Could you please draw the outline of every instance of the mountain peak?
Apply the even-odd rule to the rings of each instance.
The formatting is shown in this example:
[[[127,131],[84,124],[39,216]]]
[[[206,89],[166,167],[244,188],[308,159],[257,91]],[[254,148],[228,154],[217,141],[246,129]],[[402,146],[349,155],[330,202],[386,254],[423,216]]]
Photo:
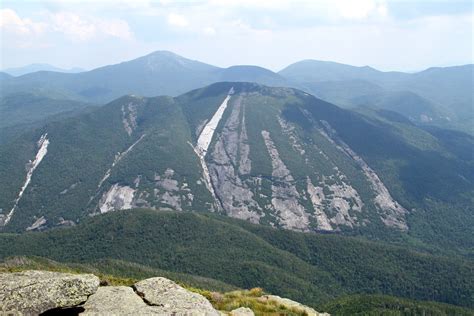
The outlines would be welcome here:
[[[186,59],[186,58],[171,51],[165,50],[159,50],[152,52],[142,57],[145,57],[143,58],[158,57],[166,57],[171,58]]]

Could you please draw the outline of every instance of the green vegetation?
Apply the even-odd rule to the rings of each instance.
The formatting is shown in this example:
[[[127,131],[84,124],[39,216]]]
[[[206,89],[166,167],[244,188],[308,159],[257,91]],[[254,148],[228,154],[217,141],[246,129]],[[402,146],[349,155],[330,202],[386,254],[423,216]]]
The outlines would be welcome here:
[[[60,263],[52,260],[39,257],[10,257],[0,264],[0,272],[14,272],[28,270],[44,270],[71,273],[92,273],[99,276],[102,285],[121,285],[130,286],[142,279],[159,276],[173,280],[187,289],[205,296],[213,305],[217,309],[225,313],[240,307],[248,307],[257,315],[285,315],[289,316],[306,315],[306,313],[297,308],[288,308],[264,297],[267,293],[261,288],[254,288],[247,290],[241,290],[216,280],[192,275],[172,272],[123,261],[106,259],[91,263]],[[435,316],[454,315],[472,315],[473,310],[443,303],[420,301],[385,295],[349,295],[334,299],[319,307],[320,312],[329,312],[333,315],[431,315]]]
[[[0,97],[0,128],[10,127],[22,124],[31,124],[43,120],[47,117],[64,112],[73,112],[68,115],[78,114],[81,109],[93,105],[91,104],[76,101],[63,99],[55,99],[47,97],[41,94],[27,93],[17,93]]]
[[[323,306],[323,310],[328,312],[332,315],[381,315],[392,316],[413,315],[442,316],[453,315],[466,316],[473,315],[474,310],[440,303],[432,302],[418,301],[388,296],[378,295],[356,295],[339,298]]]
[[[342,224],[338,227],[344,234],[361,236],[403,245],[408,244],[433,253],[448,253],[472,256],[474,247],[471,231],[474,225],[473,208],[474,176],[472,150],[474,138],[463,133],[430,128],[419,128],[395,112],[366,110],[359,113],[344,110],[297,90],[286,88],[272,88],[250,83],[227,83],[223,82],[190,92],[177,98],[165,97],[148,98],[125,96],[93,111],[58,121],[51,121],[44,126],[17,137],[16,141],[0,146],[0,178],[8,180],[0,182],[0,204],[2,215],[9,211],[25,179],[25,166],[35,156],[37,140],[46,132],[50,141],[47,156],[36,171],[28,188],[20,201],[16,213],[3,231],[22,232],[44,215],[47,228],[62,225],[66,221],[77,223],[97,211],[101,199],[114,184],[136,188],[135,196],[136,206],[175,209],[204,212],[211,210],[213,199],[202,181],[202,169],[192,146],[196,142],[198,127],[214,113],[232,86],[237,93],[245,91],[244,106],[252,171],[239,179],[248,185],[265,216],[261,220],[262,224],[281,226],[271,209],[272,163],[261,134],[263,129],[269,132],[282,160],[290,171],[300,197],[299,202],[309,214],[314,211],[306,190],[307,176],[316,185],[332,185],[340,180],[335,170],[346,176],[345,182],[357,191],[364,205],[362,212],[353,211],[358,225],[351,228]],[[405,233],[387,227],[380,221],[380,211],[374,204],[374,191],[358,164],[318,132],[324,121],[328,122],[340,138],[346,143],[374,169],[395,199],[409,211],[406,217],[409,230]],[[177,186],[172,198],[162,199],[164,191],[157,182],[169,168],[173,170],[172,180]],[[136,108],[136,128],[130,136],[124,128],[122,108],[126,109],[132,103]],[[293,133],[306,153],[304,157],[296,150],[287,132],[283,131],[277,116],[281,116],[294,125]],[[124,152],[140,139],[136,146],[112,168],[110,175],[99,187],[99,183],[111,166],[117,154]],[[323,204],[329,215],[334,211],[328,198]],[[217,128],[212,148],[223,127],[222,123]],[[311,221],[309,229],[317,229],[317,223]],[[229,117],[229,111],[225,111],[222,122]],[[330,194],[325,186],[325,194]]]
[[[253,288],[249,290],[241,290],[224,293],[223,294],[214,292],[204,291],[197,291],[206,297],[213,305],[217,309],[223,312],[229,312],[240,307],[250,308],[257,316],[275,316],[279,315],[292,316],[304,316],[308,314],[305,311],[295,307],[291,308],[265,298],[263,289],[259,288]]]
[[[82,263],[60,262],[45,258],[33,256],[29,257],[13,256],[5,259],[0,265],[0,272],[14,272],[28,270],[43,270],[70,273],[92,273],[98,276],[103,284],[112,285],[123,285],[130,286],[140,280],[153,277],[160,276],[168,278],[188,288],[201,288],[210,291],[216,291],[223,292],[236,290],[236,287],[214,279],[181,273],[172,272],[146,266],[136,263],[113,259],[104,259]]]
[[[334,235],[307,234],[277,230],[215,215],[138,210],[120,211],[90,218],[75,227],[36,233],[0,234],[0,259],[16,255],[39,256],[62,262],[89,264],[107,259],[120,260],[140,264],[151,268],[214,279],[239,288],[261,287],[270,293],[294,299],[317,308],[334,298],[345,294],[360,293],[384,294],[423,300],[431,300],[472,307],[473,283],[473,262],[453,257],[448,258],[419,253],[403,248]],[[135,278],[139,275],[127,274],[128,268],[113,268],[102,271],[110,275],[121,271],[123,276]]]

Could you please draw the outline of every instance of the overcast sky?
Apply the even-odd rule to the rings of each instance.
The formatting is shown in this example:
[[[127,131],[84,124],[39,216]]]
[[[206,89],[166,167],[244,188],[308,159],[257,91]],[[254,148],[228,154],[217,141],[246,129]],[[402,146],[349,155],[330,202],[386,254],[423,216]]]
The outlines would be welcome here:
[[[15,67],[33,63],[48,63],[62,68],[79,67],[88,69],[133,59],[157,50],[170,50],[185,57],[224,67],[237,64],[255,64],[275,70],[279,70],[289,64],[304,59],[328,60],[360,66],[369,65],[382,70],[414,71],[433,66],[445,66],[473,63],[473,1],[441,1],[325,0],[213,0],[181,1],[115,0],[75,1],[60,0],[48,1],[2,0],[0,20],[1,38],[1,68]]]

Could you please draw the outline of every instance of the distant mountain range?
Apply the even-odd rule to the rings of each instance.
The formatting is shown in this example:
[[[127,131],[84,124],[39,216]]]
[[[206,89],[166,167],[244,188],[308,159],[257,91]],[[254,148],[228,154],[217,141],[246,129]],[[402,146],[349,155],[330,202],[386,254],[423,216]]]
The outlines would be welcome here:
[[[0,255],[0,270],[35,261],[53,267],[47,258],[56,260],[60,266],[92,269],[97,272],[136,279],[140,274],[170,274],[212,290],[212,286],[260,288],[342,315],[388,310],[420,314],[437,312],[442,305],[447,314],[470,315],[473,301],[474,156],[473,65],[429,69],[418,73],[382,72],[372,68],[309,60],[296,63],[277,73],[257,66],[237,66],[222,68],[191,60],[169,52],[159,51],[131,61],[78,73],[39,71],[18,76],[0,72]],[[404,298],[435,301],[465,306],[465,309],[430,302],[416,303]],[[360,294],[396,295],[402,298]],[[41,256],[27,259],[10,256]]]
[[[2,70],[3,72],[8,74],[12,76],[20,76],[31,73],[41,71],[49,71],[67,73],[75,73],[84,72],[85,70],[81,68],[77,67],[75,67],[68,69],[64,69],[47,64],[36,63],[20,67],[10,68],[9,68]]]
[[[352,107],[363,105],[388,109],[401,113],[417,123],[430,123],[445,127],[451,127],[474,133],[474,65],[469,65],[440,68],[432,68],[416,73],[388,72],[382,72],[370,67],[356,67],[330,62],[324,62],[312,60],[306,60],[290,65],[278,73],[291,81],[296,83],[317,96],[341,106]]]
[[[307,60],[295,63],[276,73],[264,68],[253,66],[234,66],[227,68],[221,68],[182,57],[168,51],[158,51],[134,60],[75,74],[51,71],[30,73],[20,77],[12,77],[2,73],[0,80],[2,97],[17,92],[40,93],[47,97],[73,100],[92,103],[105,103],[127,94],[132,94],[150,97],[160,95],[168,95],[175,96],[216,82],[231,81],[253,82],[273,86],[298,88],[342,107],[351,108],[362,106],[385,109],[400,113],[415,123],[456,129],[474,134],[473,83],[473,65],[442,68],[431,68],[418,73],[382,72],[370,67],[357,67],[330,62]]]

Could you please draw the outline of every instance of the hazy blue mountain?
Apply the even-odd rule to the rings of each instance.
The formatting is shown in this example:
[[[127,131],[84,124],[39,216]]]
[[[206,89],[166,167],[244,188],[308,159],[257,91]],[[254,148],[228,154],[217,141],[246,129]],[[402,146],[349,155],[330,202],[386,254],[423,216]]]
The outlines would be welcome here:
[[[473,224],[471,199],[474,186],[473,157],[466,154],[464,149],[474,144],[473,137],[463,134],[452,135],[425,130],[386,112],[370,112],[361,114],[345,110],[298,90],[286,88],[273,88],[247,83],[218,83],[174,98],[165,96],[148,98],[126,95],[92,112],[45,125],[0,148],[0,178],[9,180],[0,183],[0,204],[4,229],[8,231],[24,231],[77,223],[88,216],[133,207],[141,207],[187,211],[212,211],[266,225],[300,231],[320,231],[352,234],[391,240],[412,240],[419,246],[448,248],[468,254],[473,243],[468,234]],[[31,181],[26,189],[20,190],[30,175]]]
[[[267,69],[256,66],[243,65],[239,66],[234,66],[224,69],[219,70],[220,76],[218,81],[245,82],[254,82],[266,85],[273,86],[291,86],[291,84],[288,80],[281,76]]]
[[[400,72],[383,72],[368,66],[363,66],[361,67],[343,64],[329,61],[307,60],[303,60],[292,64],[279,71],[279,74],[287,78],[300,82],[340,81],[355,80],[364,80],[376,83],[382,81],[386,81],[386,82],[403,80],[409,77],[412,74]]]
[[[34,63],[34,64],[27,65],[22,67],[8,68],[3,70],[3,72],[7,73],[13,76],[21,76],[26,74],[35,72],[40,71],[50,71],[68,73],[77,73],[85,71],[84,69],[78,67],[74,67],[69,69],[65,69],[57,67],[47,64],[38,63]]]
[[[302,89],[337,105],[349,108],[358,106],[362,103],[377,106],[386,107],[408,117],[413,117],[413,112],[418,112],[429,103],[433,110],[430,114],[441,117],[424,123],[466,131],[472,134],[474,122],[472,65],[442,68],[432,68],[418,73],[382,72],[370,67],[357,67],[331,62],[307,60],[290,65],[277,74],[267,69],[255,66],[235,66],[227,68],[221,68],[188,59],[167,51],[158,51],[148,55],[129,61],[76,74],[40,71],[15,78],[0,76],[0,89],[2,95],[19,92],[33,92],[59,99],[71,99],[86,102],[105,103],[126,94],[132,94],[145,96],[168,95],[175,96],[190,90],[221,81],[237,81],[254,82],[274,86],[284,86]],[[422,104],[416,104],[415,99],[421,100]],[[410,104],[417,108],[408,110]]]
[[[418,112],[429,104],[433,111],[440,115],[442,120],[433,120],[432,124],[438,123],[442,126],[458,129],[474,133],[474,103],[473,99],[474,91],[474,65],[469,65],[439,68],[431,68],[417,73],[383,72],[370,67],[358,67],[330,62],[324,62],[313,60],[305,60],[291,65],[280,71],[279,74],[293,81],[294,84],[298,83],[308,91],[324,99],[345,107],[353,107],[363,103],[372,104],[387,107],[408,117],[413,117],[414,112]],[[386,100],[382,104],[388,101],[389,105],[382,105],[381,100]],[[407,91],[418,95],[406,94]]]
[[[301,84],[303,89],[324,100],[327,100],[343,108],[353,108],[357,106],[357,102],[353,101],[357,98],[365,97],[376,94],[381,94],[385,92],[385,89],[376,84],[370,82],[366,80],[354,79],[349,80],[335,81],[306,82]]]
[[[7,73],[3,72],[0,72],[0,80],[3,79],[9,79],[13,77]]]
[[[185,58],[167,51],[158,51],[148,55],[129,61],[114,65],[107,66],[76,74],[69,74],[54,72],[38,72],[15,78],[4,78],[1,82],[3,95],[18,92],[26,92],[38,91],[45,94],[58,95],[62,98],[99,103],[106,102],[127,94],[133,94],[145,96],[170,95],[178,95],[187,91],[220,81],[243,81],[258,82],[270,85],[287,85],[287,81],[277,74],[261,67],[251,66],[236,66],[228,68],[221,68]]]
[[[384,92],[369,94],[353,98],[351,102],[356,105],[361,106],[365,106],[393,111],[404,115],[413,122],[423,124],[429,124],[448,125],[450,122],[450,118],[442,113],[438,106],[426,99],[412,92],[406,91],[397,91],[395,92]]]

